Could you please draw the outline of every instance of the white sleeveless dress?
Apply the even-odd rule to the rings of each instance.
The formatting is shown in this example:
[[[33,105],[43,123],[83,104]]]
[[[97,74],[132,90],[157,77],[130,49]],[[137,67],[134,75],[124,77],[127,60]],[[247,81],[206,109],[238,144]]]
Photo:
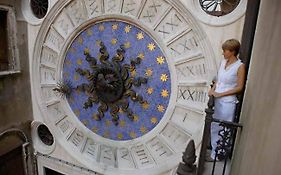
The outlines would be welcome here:
[[[220,66],[216,82],[216,87],[215,92],[221,93],[235,88],[237,85],[237,73],[238,69],[243,63],[239,59],[234,63],[230,65],[225,69],[225,65],[227,60],[223,59]],[[229,95],[231,96],[227,96],[216,98],[215,101],[214,114],[213,116],[214,118],[223,120],[228,121],[233,121],[235,115],[235,111],[236,105],[238,102],[236,95]],[[221,128],[217,123],[212,123],[211,128],[211,139],[212,149],[211,156],[214,160],[215,154],[215,149],[217,145],[217,142],[219,138],[218,133]]]

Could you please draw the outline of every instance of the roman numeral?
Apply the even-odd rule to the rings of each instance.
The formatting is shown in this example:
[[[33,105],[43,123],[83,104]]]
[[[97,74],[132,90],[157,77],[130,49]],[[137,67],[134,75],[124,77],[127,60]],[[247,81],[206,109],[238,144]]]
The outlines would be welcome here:
[[[207,93],[201,90],[197,90],[185,89],[181,89],[180,87],[179,92],[178,99],[181,99],[189,101],[200,102],[204,103],[206,102],[207,94]]]

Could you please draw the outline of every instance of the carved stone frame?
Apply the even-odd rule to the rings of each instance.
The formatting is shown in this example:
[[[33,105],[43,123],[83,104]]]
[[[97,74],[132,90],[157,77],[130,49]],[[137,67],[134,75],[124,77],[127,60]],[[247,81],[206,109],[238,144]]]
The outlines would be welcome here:
[[[76,157],[73,160],[77,161],[84,166],[98,172],[109,174],[133,174],[151,174],[162,173],[173,168],[177,165],[182,153],[179,148],[174,155],[169,159],[169,163],[163,161],[155,167],[150,167],[141,169],[119,169],[114,167],[110,167],[89,159],[80,153],[82,151],[71,146],[65,136],[56,128],[55,124],[49,121],[50,118],[47,113],[47,108],[44,104],[40,83],[40,74],[38,74],[40,67],[40,59],[42,52],[42,46],[44,45],[45,39],[49,31],[52,30],[52,23],[58,16],[62,9],[72,1],[70,0],[63,1],[58,1],[54,7],[50,9],[49,14],[42,23],[41,27],[37,36],[33,53],[31,75],[35,99],[34,103],[38,106],[38,112],[37,116],[43,116],[37,119],[48,124],[48,126],[53,132],[56,137],[58,149],[62,149],[71,154],[71,157]],[[144,144],[154,137],[160,135],[160,133],[167,124],[174,111],[176,103],[176,97],[178,85],[178,81],[174,75],[176,75],[176,71],[173,64],[169,64],[172,81],[173,82],[172,87],[170,103],[168,106],[167,111],[161,121],[152,131],[141,137],[133,140],[119,142],[106,139],[93,133],[80,122],[70,108],[68,103],[64,99],[60,99],[61,108],[65,112],[65,116],[70,116],[68,120],[76,124],[75,125],[74,130],[70,130],[72,134],[77,128],[82,131],[85,137],[95,140],[99,145],[103,146],[105,145],[114,146],[114,148],[121,148],[125,147],[131,150],[132,147],[139,144]],[[209,66],[209,72],[206,83],[209,83],[212,77],[215,73],[217,69],[213,59],[214,55],[213,51],[210,46],[208,39],[206,35],[190,12],[182,5],[180,1],[164,0],[173,6],[190,24],[195,32],[194,36],[199,42],[198,44],[203,54],[206,58],[206,62]],[[125,15],[118,13],[101,14],[97,17],[89,19],[74,29],[64,42],[65,43],[70,43],[81,30],[95,21],[102,21],[110,19],[121,20],[131,23],[143,29],[153,36],[157,44],[161,45],[164,53],[168,53],[168,49],[164,46],[160,36],[157,34],[144,23],[129,15]],[[58,63],[55,68],[55,80],[59,80],[61,77],[62,67],[65,56],[65,51],[69,45],[64,43],[58,54]],[[56,155],[56,150],[51,154]],[[198,148],[201,146],[199,143]],[[168,62],[171,59],[167,59]]]
[[[192,0],[192,4],[189,8],[189,10],[193,12],[194,16],[202,22],[208,25],[213,26],[225,26],[233,23],[239,19],[244,15],[245,15],[246,10],[247,0],[240,0],[240,2],[236,8],[230,13],[223,16],[217,17],[206,13],[201,7],[199,0]]]

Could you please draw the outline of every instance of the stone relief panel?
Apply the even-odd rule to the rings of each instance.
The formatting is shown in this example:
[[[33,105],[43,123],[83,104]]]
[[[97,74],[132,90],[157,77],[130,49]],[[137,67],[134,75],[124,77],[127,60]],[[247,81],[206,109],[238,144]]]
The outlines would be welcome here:
[[[140,15],[140,19],[149,25],[153,27],[165,12],[169,8],[171,8],[169,4],[163,0],[149,0],[148,2],[147,0],[142,11]]]
[[[85,0],[85,4],[88,14],[88,18],[93,18],[102,14],[103,12],[103,1],[101,0]]]
[[[158,32],[161,37],[167,42],[182,32],[188,29],[189,28],[188,25],[181,15],[174,9],[171,8],[164,16],[164,17],[161,21],[157,26],[155,30],[157,32]]]
[[[133,16],[137,17],[140,9],[141,6],[142,8],[143,1],[141,0],[124,0],[123,2],[122,13],[128,14]]]

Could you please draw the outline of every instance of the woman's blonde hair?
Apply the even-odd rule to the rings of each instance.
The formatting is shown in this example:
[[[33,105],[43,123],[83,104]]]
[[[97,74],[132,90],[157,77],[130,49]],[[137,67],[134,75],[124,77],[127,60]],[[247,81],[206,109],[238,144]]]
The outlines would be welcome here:
[[[222,44],[222,49],[224,50],[228,50],[232,52],[234,51],[235,52],[234,55],[237,56],[239,52],[240,48],[240,42],[238,40],[234,39],[230,39],[226,41]]]

